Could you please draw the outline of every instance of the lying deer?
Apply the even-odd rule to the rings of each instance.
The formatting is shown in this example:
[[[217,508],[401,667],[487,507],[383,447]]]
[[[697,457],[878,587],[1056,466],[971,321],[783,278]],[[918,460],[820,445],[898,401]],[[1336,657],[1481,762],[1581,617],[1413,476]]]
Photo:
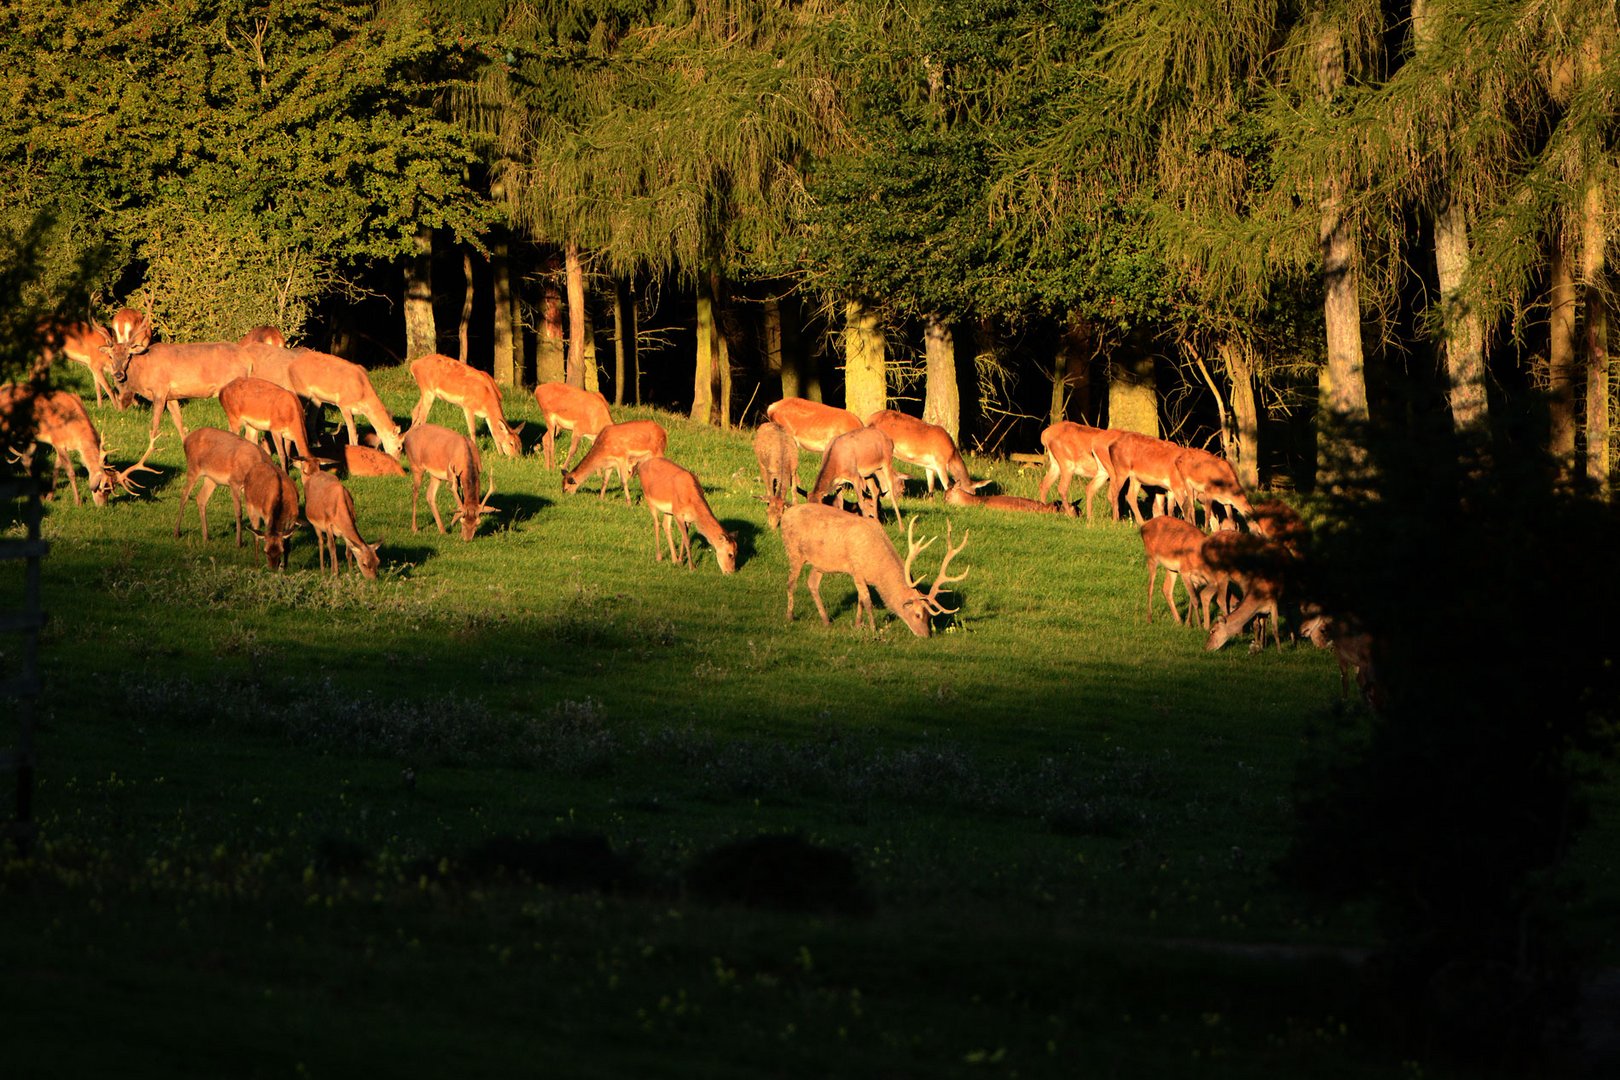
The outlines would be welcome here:
[[[122,471],[107,465],[100,437],[79,396],[68,390],[35,391],[25,386],[0,385],[0,440],[8,442],[27,440],[28,446],[13,449],[15,460],[25,460],[40,443],[53,450],[52,492],[56,486],[58,473],[66,472],[76,505],[82,505],[71,455],[76,454],[86,473],[91,499],[96,506],[105,506],[116,483],[132,495],[142,490],[130,477],[138,471],[157,472],[144,464],[156,441],[150,442],[140,461]]]
[[[476,419],[483,418],[499,452],[509,458],[522,455],[520,435],[523,425],[509,426],[504,415],[501,391],[491,376],[456,359],[440,354],[427,354],[410,363],[410,372],[422,393],[411,415],[412,426],[426,420],[435,401],[441,399],[463,410],[470,438],[477,439]]]
[[[773,403],[766,409],[768,419],[787,429],[802,449],[822,454],[831,442],[840,435],[860,429],[864,424],[853,412],[803,398],[789,397]]]
[[[1062,420],[1044,429],[1041,438],[1048,465],[1048,471],[1040,486],[1037,498],[1044,503],[1055,481],[1058,485],[1059,501],[1066,505],[1070,504],[1070,483],[1074,476],[1090,477],[1091,482],[1086,491],[1086,520],[1091,523],[1094,497],[1110,480],[1107,463],[1108,448],[1119,433],[1109,429],[1100,429]],[[1119,516],[1116,502],[1113,516],[1116,520]]]
[[[564,469],[562,473],[562,488],[565,493],[574,494],[583,481],[598,472],[602,472],[602,483],[599,497],[603,499],[614,470],[618,472],[627,506],[631,505],[628,481],[632,470],[637,463],[648,458],[662,455],[667,444],[667,433],[656,421],[638,420],[609,425],[601,429],[587,454],[573,470]]]
[[[976,483],[971,479],[962,456],[954,440],[945,428],[894,410],[884,409],[873,413],[866,418],[866,425],[882,430],[893,442],[893,457],[924,469],[927,492],[931,494],[937,477],[941,488],[948,490],[954,485],[970,493],[989,481]]]
[[[1189,597],[1188,620],[1196,609],[1204,629],[1210,629],[1207,601],[1209,572],[1201,553],[1206,537],[1202,530],[1187,521],[1164,515],[1146,521],[1140,529],[1149,575],[1147,590],[1147,622],[1152,622],[1154,584],[1159,568],[1165,571],[1163,590],[1168,605],[1178,624],[1185,623],[1174,599],[1174,584],[1179,577]]]
[[[403,446],[410,463],[412,479],[412,530],[417,533],[417,504],[423,476],[428,478],[427,498],[438,530],[443,534],[447,531],[437,505],[437,494],[442,483],[448,483],[459,505],[451,520],[460,522],[462,539],[469,542],[476,534],[482,515],[495,511],[487,502],[494,490],[493,474],[489,478],[488,490],[480,497],[478,492],[479,478],[478,458],[469,438],[435,424],[418,424],[405,433]]]
[[[244,376],[235,379],[220,389],[218,397],[225,414],[227,430],[243,435],[256,445],[263,434],[268,433],[283,469],[291,469],[288,447],[289,441],[307,467],[315,462],[308,439],[302,402],[293,392],[257,376]]]
[[[694,524],[715,550],[721,572],[727,574],[735,572],[738,549],[737,537],[725,530],[708,505],[697,476],[661,455],[642,459],[633,469],[641,485],[644,503],[649,509],[653,519],[655,561],[662,561],[659,532],[661,524],[667,539],[672,563],[683,560],[688,568],[696,568],[692,558],[688,527]],[[673,529],[678,522],[681,528],[680,557],[678,561]]]
[[[268,565],[271,570],[283,568],[288,541],[299,523],[299,495],[289,476],[274,465],[265,450],[232,433],[212,427],[199,427],[186,436],[183,445],[188,468],[173,536],[180,536],[187,501],[200,483],[196,503],[204,541],[209,540],[206,506],[217,486],[226,485],[230,489],[235,512],[237,547],[242,545],[242,510],[245,502],[250,529],[264,548]]]
[[[381,538],[368,545],[361,536],[355,520],[353,496],[340,481],[331,475],[317,471],[307,474],[304,480],[304,516],[316,533],[320,568],[325,571],[327,547],[331,550],[331,573],[335,576],[339,571],[338,539],[342,537],[348,555],[365,578],[375,581],[380,563],[378,552]]]
[[[893,469],[893,441],[878,428],[864,427],[838,436],[827,445],[816,482],[809,496],[810,503],[821,503],[844,483],[850,485],[854,490],[863,514],[876,520],[880,496],[887,491],[898,521],[903,519],[896,496],[900,483]],[[867,481],[870,477],[876,484],[876,490],[867,502]]]
[[[1054,514],[1061,512],[1071,517],[1077,517],[1077,512],[1073,505],[1066,502],[1052,503],[1003,494],[980,495],[957,484],[946,489],[945,503],[955,506],[979,506],[1000,511]]]
[[[377,448],[362,444],[343,446],[342,470],[346,477],[405,476],[405,470],[397,460]]]
[[[954,613],[958,609],[942,607],[938,597],[946,585],[965,579],[967,573],[951,576],[946,573],[951,560],[967,545],[968,533],[960,545],[952,547],[950,525],[947,521],[947,549],[929,593],[920,592],[910,573],[916,555],[934,541],[933,537],[919,546],[914,539],[915,517],[908,527],[908,554],[903,562],[883,527],[876,521],[813,502],[788,508],[781,519],[781,531],[789,566],[787,620],[792,621],[796,588],[806,563],[811,567],[807,585],[824,624],[832,623],[819,591],[825,573],[846,573],[853,577],[857,596],[855,627],[858,633],[863,617],[877,632],[869,588],[876,588],[887,609],[902,619],[914,635],[925,638],[931,634],[930,615]]]
[[[547,469],[556,467],[554,460],[555,432],[566,429],[571,435],[570,447],[562,460],[562,468],[566,470],[580,439],[587,438],[594,440],[602,430],[613,423],[603,394],[572,387],[565,383],[549,382],[535,387],[534,396],[547,426],[542,442]]]
[[[401,437],[396,423],[376,393],[364,368],[334,355],[306,349],[294,349],[287,365],[287,371],[293,391],[319,406],[330,404],[338,409],[351,445],[359,443],[354,416],[357,412],[365,416],[379,435],[388,454],[398,454],[401,444]]]
[[[798,502],[797,473],[799,449],[790,432],[780,425],[769,421],[760,425],[756,431],[753,446],[760,469],[767,507],[767,525],[773,529],[778,527],[784,506]]]

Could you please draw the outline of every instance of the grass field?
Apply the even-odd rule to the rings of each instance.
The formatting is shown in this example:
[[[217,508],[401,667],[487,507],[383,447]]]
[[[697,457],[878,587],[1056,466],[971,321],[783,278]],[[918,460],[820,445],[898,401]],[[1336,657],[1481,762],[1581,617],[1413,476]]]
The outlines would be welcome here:
[[[1388,1059],[1341,951],[1371,944],[1365,913],[1317,911],[1276,883],[1271,868],[1290,837],[1293,772],[1311,730],[1358,724],[1359,708],[1341,709],[1332,657],[1303,647],[1205,654],[1200,633],[1143,616],[1145,573],[1134,527],[907,502],[921,535],[969,531],[958,615],[921,641],[880,611],[881,632],[855,634],[848,578],[828,577],[829,629],[801,593],[796,623],[784,622],[786,559],[764,520],[749,439],[638,408],[670,430],[668,455],[701,475],[713,510],[741,539],[740,572],[723,577],[702,540],[695,572],[654,562],[651,517],[613,493],[566,496],[539,456],[532,398],[508,396],[508,417],[531,420],[522,460],[499,459],[484,436],[498,509],[473,542],[410,529],[409,481],[352,479],[362,533],[382,540],[382,579],[319,576],[313,534],[301,531],[282,575],[230,540],[228,497],[216,494],[207,544],[190,509],[173,539],[183,461],[168,421],[148,496],[78,509],[64,490],[48,514],[45,722],[39,736],[41,849],[0,876],[0,994],[9,1076],[194,1075],[921,1076],[1436,1076],[1432,1063]],[[1592,887],[1573,914],[1582,945],[1598,960],[1616,956],[1615,799],[1601,790],[1580,870]],[[118,464],[136,456],[149,413],[91,409]],[[1033,495],[1040,476],[999,461],[969,460],[1010,494]],[[395,416],[408,416],[416,392],[402,368],[372,376]],[[756,878],[735,847],[762,835],[805,840],[759,845],[775,874]],[[188,404],[187,424],[223,424],[216,402]],[[14,601],[19,576],[5,570],[0,602]],[[461,416],[441,404],[432,419],[457,429]],[[941,543],[918,560],[931,577]]]

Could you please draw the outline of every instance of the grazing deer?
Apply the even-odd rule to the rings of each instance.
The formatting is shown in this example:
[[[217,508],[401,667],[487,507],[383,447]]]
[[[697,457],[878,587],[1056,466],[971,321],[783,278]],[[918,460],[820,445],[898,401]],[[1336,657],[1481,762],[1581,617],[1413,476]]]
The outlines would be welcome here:
[[[1184,495],[1183,516],[1196,524],[1196,505],[1203,504],[1206,523],[1213,527],[1216,506],[1222,506],[1228,518],[1235,512],[1248,517],[1252,512],[1249,501],[1231,464],[1223,458],[1202,449],[1188,448],[1177,457],[1176,466],[1184,481]]]
[[[117,350],[114,336],[92,318],[88,321],[70,323],[55,319],[43,319],[38,326],[40,344],[39,369],[44,370],[60,355],[87,368],[92,378],[96,402],[100,406],[104,392],[108,400],[118,404],[119,399],[106,380],[105,368],[116,364]]]
[[[1206,650],[1218,650],[1233,635],[1241,632],[1252,618],[1259,616],[1251,653],[1264,649],[1266,615],[1270,617],[1273,638],[1281,649],[1279,605],[1297,561],[1279,545],[1253,534],[1222,530],[1204,538],[1200,551],[1217,601],[1234,585],[1243,591],[1242,601],[1217,619],[1206,641]]]
[[[627,506],[631,505],[628,479],[635,464],[647,458],[662,455],[667,444],[667,433],[656,421],[639,420],[608,425],[600,430],[589,451],[574,469],[562,471],[562,488],[565,493],[574,494],[585,479],[601,470],[602,482],[599,498],[603,498],[614,471],[619,473]]]
[[[534,396],[547,426],[542,442],[547,470],[557,467],[554,460],[555,432],[567,429],[571,434],[570,446],[562,461],[562,468],[566,470],[580,439],[587,438],[594,440],[601,431],[612,423],[605,397],[598,392],[582,390],[563,383],[549,382],[535,387]]]
[[[1179,577],[1189,598],[1188,620],[1196,609],[1204,629],[1209,629],[1208,598],[1209,572],[1201,555],[1205,534],[1189,522],[1166,515],[1147,520],[1140,529],[1149,575],[1147,587],[1147,622],[1152,623],[1154,583],[1160,567],[1165,571],[1163,590],[1168,605],[1178,625],[1185,622],[1174,598],[1174,584]]]
[[[833,439],[840,435],[860,429],[863,425],[860,419],[850,411],[801,398],[791,397],[772,403],[766,410],[768,419],[787,429],[801,448],[818,453],[824,452]]]
[[[695,569],[690,547],[689,526],[694,524],[715,550],[720,569],[725,574],[735,573],[738,550],[737,537],[725,530],[708,505],[697,476],[661,455],[642,459],[633,469],[641,485],[644,503],[649,509],[653,519],[655,561],[662,561],[659,532],[661,525],[667,539],[672,563],[683,560],[689,568]],[[681,528],[680,556],[678,560],[673,529],[678,522]]]
[[[893,441],[893,457],[924,469],[927,493],[932,493],[936,476],[943,491],[955,486],[971,492],[989,481],[975,483],[971,478],[956,443],[945,428],[894,410],[885,409],[874,412],[866,418],[866,424],[882,431]]]
[[[367,445],[344,445],[343,450],[343,459],[342,463],[344,475],[352,477],[405,476],[405,470],[397,460],[378,449]]]
[[[278,327],[271,325],[259,325],[251,328],[238,339],[238,345],[266,345],[281,348],[285,348],[286,340],[283,333]]]
[[[220,389],[218,397],[225,413],[228,431],[245,436],[257,446],[262,433],[268,433],[283,468],[291,470],[287,444],[290,440],[305,465],[315,462],[308,440],[302,403],[293,392],[257,376],[245,376],[234,379]]]
[[[375,581],[380,563],[377,552],[382,538],[368,545],[360,535],[355,519],[353,496],[340,481],[331,475],[317,471],[307,474],[304,481],[304,516],[316,533],[320,568],[324,571],[326,550],[330,547],[333,576],[339,573],[338,538],[342,538],[348,555],[365,578]]]
[[[980,495],[957,484],[945,490],[945,503],[955,506],[980,506],[1002,511],[1055,514],[1060,512],[1075,518],[1078,513],[1073,506],[1065,502],[1053,503],[1003,494]]]
[[[808,499],[813,503],[821,503],[845,482],[853,487],[862,512],[875,519],[878,515],[878,503],[882,493],[887,492],[898,521],[903,519],[896,496],[900,483],[893,469],[893,441],[879,428],[862,427],[836,437],[827,445],[817,479]],[[869,477],[875,481],[878,490],[871,496],[870,507],[866,499],[866,482]]]
[[[187,399],[213,396],[234,379],[252,374],[251,357],[245,350],[231,343],[157,343],[142,353],[129,358],[119,397],[121,406],[129,406],[138,395],[152,402],[151,438],[155,439],[166,407],[181,440],[186,437],[180,402]]]
[[[236,521],[237,547],[242,546],[242,508],[246,503],[250,529],[264,547],[269,569],[283,569],[287,544],[299,522],[299,503],[297,490],[289,476],[274,465],[265,450],[232,433],[212,427],[199,427],[186,436],[183,445],[188,468],[173,536],[179,538],[187,502],[198,487],[196,502],[204,542],[209,539],[206,506],[217,486],[227,485],[231,492]]]
[[[296,393],[320,406],[330,404],[337,408],[346,427],[350,445],[359,443],[354,415],[358,411],[368,419],[381,438],[386,452],[397,455],[402,444],[398,426],[376,393],[364,368],[334,355],[307,349],[290,350],[291,356],[287,369],[291,387]]]
[[[1106,470],[1109,476],[1109,495],[1115,518],[1119,517],[1119,497],[1122,489],[1127,490],[1127,502],[1138,526],[1144,521],[1139,502],[1144,487],[1151,486],[1165,489],[1169,503],[1175,506],[1186,506],[1185,481],[1177,464],[1184,447],[1134,432],[1118,432],[1107,446]]]
[[[0,385],[0,441],[29,441],[27,449],[14,449],[14,458],[24,460],[39,443],[53,450],[52,492],[56,487],[58,473],[66,472],[76,505],[83,505],[70,455],[77,454],[86,474],[91,497],[96,506],[105,506],[115,484],[136,495],[141,489],[130,477],[138,471],[156,472],[144,464],[154,445],[149,443],[145,454],[135,465],[121,471],[107,465],[99,435],[78,395],[68,390],[33,390],[25,386]]]
[[[1045,503],[1054,481],[1058,484],[1059,500],[1066,505],[1070,503],[1070,482],[1075,475],[1092,478],[1085,495],[1085,510],[1088,523],[1093,519],[1092,506],[1095,496],[1109,481],[1107,462],[1108,447],[1119,433],[1110,429],[1100,429],[1062,420],[1044,429],[1040,437],[1048,463],[1048,471],[1040,486],[1037,499]],[[1116,503],[1114,518],[1119,517]]]
[[[482,515],[496,510],[487,501],[494,491],[493,474],[489,478],[488,490],[479,497],[479,463],[470,439],[448,429],[432,424],[418,424],[405,433],[403,445],[410,462],[412,481],[412,530],[417,533],[417,508],[419,492],[424,475],[429,479],[427,496],[436,525],[441,533],[447,532],[437,505],[437,496],[441,483],[448,483],[459,504],[451,522],[460,522],[462,539],[467,542],[475,537]]]
[[[914,540],[915,517],[908,527],[908,553],[903,562],[889,537],[879,522],[813,502],[790,507],[782,515],[781,532],[789,564],[787,619],[792,621],[796,588],[806,563],[811,567],[807,586],[825,625],[832,623],[820,594],[820,582],[825,573],[843,573],[853,576],[857,597],[856,630],[860,629],[863,615],[876,633],[876,627],[869,589],[875,587],[888,610],[900,617],[915,636],[926,637],[931,633],[930,615],[954,613],[957,609],[942,607],[938,596],[946,585],[965,579],[967,573],[951,576],[946,573],[950,562],[967,545],[967,532],[961,545],[952,546],[950,525],[947,521],[946,552],[929,593],[920,592],[910,573],[914,558],[936,538],[919,545]]]
[[[1248,516],[1251,528],[1258,534],[1279,543],[1295,557],[1302,557],[1310,534],[1309,526],[1295,509],[1287,504],[1275,499],[1252,504]]]
[[[504,416],[501,391],[491,376],[453,358],[440,354],[427,354],[410,363],[410,371],[422,394],[411,415],[412,426],[427,419],[436,398],[462,408],[470,435],[476,441],[476,417],[484,419],[499,452],[508,457],[516,457],[522,454],[520,435],[523,425],[509,426]]]
[[[767,525],[773,529],[778,527],[781,515],[786,505],[797,502],[799,493],[797,488],[798,446],[787,429],[768,420],[757,428],[753,444],[765,492],[764,500],[767,505]]]

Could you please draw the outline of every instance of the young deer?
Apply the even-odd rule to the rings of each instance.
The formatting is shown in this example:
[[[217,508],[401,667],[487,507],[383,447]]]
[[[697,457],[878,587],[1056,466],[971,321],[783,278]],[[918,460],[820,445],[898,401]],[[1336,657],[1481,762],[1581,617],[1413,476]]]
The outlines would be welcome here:
[[[773,529],[778,527],[784,506],[798,501],[797,476],[799,449],[790,432],[779,424],[767,421],[756,430],[753,446],[766,494],[768,526]]]
[[[547,470],[556,467],[554,459],[555,433],[559,430],[568,430],[571,434],[570,445],[562,460],[562,468],[566,470],[581,437],[594,440],[601,431],[613,423],[605,397],[600,393],[576,388],[563,383],[549,382],[535,387],[534,396],[547,426],[542,442]]]
[[[271,570],[283,568],[287,544],[299,522],[299,495],[289,476],[274,465],[265,450],[227,431],[210,427],[199,427],[186,436],[183,444],[188,468],[173,536],[180,537],[186,504],[200,483],[196,501],[204,541],[209,540],[206,506],[217,486],[224,485],[230,488],[235,512],[237,545],[242,546],[242,508],[246,504],[250,528],[264,547],[268,565]]]
[[[476,449],[476,420],[483,417],[499,452],[508,457],[519,457],[523,451],[520,436],[523,425],[509,426],[504,415],[500,389],[491,376],[453,358],[440,354],[427,354],[412,362],[409,369],[422,394],[411,415],[412,426],[426,420],[436,399],[441,399],[462,409],[468,428]]]
[[[156,439],[165,407],[182,441],[187,436],[179,402],[186,399],[215,396],[231,380],[252,374],[250,355],[237,345],[229,343],[157,343],[144,352],[129,358],[119,394],[120,407],[127,407],[138,396],[152,402],[151,438]]]
[[[1119,432],[1108,445],[1106,467],[1109,477],[1109,495],[1115,518],[1119,517],[1119,497],[1122,489],[1126,489],[1129,508],[1138,526],[1144,521],[1139,504],[1142,489],[1147,486],[1164,488],[1170,505],[1186,506],[1185,480],[1177,463],[1184,447],[1134,432]]]
[[[71,455],[77,453],[81,466],[85,469],[93,504],[105,506],[116,483],[133,495],[141,489],[131,478],[136,471],[156,472],[144,464],[154,445],[149,442],[145,455],[134,465],[123,471],[110,467],[106,462],[100,437],[78,395],[66,390],[33,391],[26,386],[0,385],[0,441],[30,443],[26,448],[14,448],[13,457],[23,461],[39,443],[50,447],[54,454],[52,484],[54,490],[58,473],[66,472],[76,505],[82,505]]]
[[[956,612],[939,604],[939,595],[946,585],[965,579],[967,574],[948,576],[948,564],[967,545],[967,532],[961,545],[952,546],[950,525],[947,521],[947,549],[929,593],[920,592],[910,573],[914,559],[934,538],[919,545],[914,540],[915,517],[908,527],[908,553],[904,562],[879,522],[814,502],[791,507],[782,514],[781,531],[789,565],[787,620],[792,621],[796,588],[806,563],[811,567],[807,585],[824,624],[832,623],[820,594],[820,582],[825,573],[846,573],[853,577],[857,596],[855,627],[858,633],[863,617],[877,631],[869,589],[875,587],[887,608],[903,620],[914,635],[926,638],[931,632],[930,615]]]
[[[936,476],[942,489],[949,489],[954,485],[970,493],[989,481],[976,483],[971,478],[956,443],[945,428],[894,410],[885,409],[874,412],[866,418],[866,424],[882,431],[893,441],[893,457],[924,469],[928,494],[933,492]]]
[[[320,567],[324,572],[327,547],[331,552],[331,573],[335,576],[339,571],[338,538],[343,538],[348,555],[365,578],[375,581],[380,563],[377,551],[382,538],[368,545],[361,536],[355,520],[353,496],[338,479],[326,473],[312,472],[304,478],[304,516],[316,533]]]
[[[1037,498],[1044,503],[1054,482],[1058,483],[1059,501],[1070,506],[1070,482],[1074,476],[1090,477],[1091,481],[1085,493],[1085,510],[1088,523],[1093,519],[1092,507],[1095,495],[1109,482],[1107,463],[1107,449],[1119,433],[1109,429],[1100,429],[1062,420],[1044,429],[1041,438],[1048,465],[1048,471],[1040,486]],[[1118,518],[1117,505],[1113,517]]]
[[[562,470],[562,488],[565,493],[574,494],[584,480],[601,470],[602,482],[599,498],[603,499],[614,470],[618,472],[627,506],[631,505],[628,480],[635,464],[647,458],[662,455],[667,444],[667,433],[656,421],[640,420],[608,425],[600,430],[589,451],[573,470]]]
[[[1052,503],[1004,494],[981,495],[957,485],[945,489],[945,503],[955,506],[979,506],[1005,511],[1055,514],[1060,512],[1075,518],[1077,513],[1072,504],[1066,502]]]
[[[305,465],[312,464],[315,459],[309,445],[302,402],[293,392],[257,376],[244,376],[235,379],[220,389],[218,396],[226,418],[227,429],[236,434],[241,434],[257,445],[262,434],[268,433],[283,469],[292,469],[287,447],[290,441]]]
[[[1147,622],[1152,623],[1154,583],[1160,567],[1165,571],[1163,590],[1168,605],[1178,624],[1185,622],[1174,598],[1174,584],[1179,577],[1189,598],[1188,620],[1196,609],[1204,629],[1209,629],[1207,592],[1209,573],[1202,556],[1202,548],[1206,535],[1190,522],[1165,515],[1145,521],[1140,530],[1149,574],[1147,589]]]
[[[863,513],[875,519],[878,515],[878,503],[882,493],[887,492],[898,520],[904,521],[895,494],[901,484],[893,469],[893,442],[882,430],[871,427],[863,427],[838,436],[827,445],[817,479],[808,499],[813,503],[820,503],[845,483],[853,487]],[[867,505],[866,484],[869,477],[876,482],[877,490]]]
[[[736,536],[725,530],[708,505],[697,477],[689,471],[663,456],[642,459],[633,469],[641,485],[644,503],[649,509],[653,519],[655,561],[662,561],[659,532],[661,525],[667,539],[672,563],[683,560],[688,567],[694,569],[688,527],[694,524],[715,550],[720,569],[725,574],[735,573],[738,548]],[[678,561],[673,530],[677,522],[681,527],[680,556]]]
[[[105,369],[117,363],[116,338],[93,318],[87,321],[70,323],[54,319],[42,320],[38,328],[40,343],[39,368],[48,368],[59,354],[87,368],[92,378],[97,406],[101,405],[103,394],[116,405],[120,400],[106,380]]]
[[[437,496],[441,483],[448,483],[459,505],[451,521],[460,521],[462,540],[470,541],[476,534],[482,515],[494,511],[487,501],[494,491],[493,474],[489,478],[488,490],[480,497],[478,493],[479,477],[478,459],[469,438],[435,424],[418,424],[405,433],[403,446],[410,463],[412,479],[412,530],[417,533],[417,504],[423,476],[428,478],[427,496],[436,525],[441,533],[447,532],[437,505]]]
[[[398,454],[402,443],[397,425],[376,393],[364,368],[334,355],[306,349],[294,349],[287,367],[291,387],[296,393],[320,406],[330,404],[337,408],[346,427],[350,445],[359,443],[354,416],[357,411],[366,417],[381,437],[385,451],[390,454]]]
[[[773,403],[766,409],[768,419],[788,430],[801,448],[818,453],[824,452],[830,442],[840,435],[860,429],[863,425],[860,419],[850,411],[796,397],[789,397]]]
[[[1232,465],[1223,458],[1202,449],[1188,448],[1177,457],[1176,466],[1184,481],[1183,517],[1196,524],[1196,505],[1204,505],[1206,525],[1213,528],[1215,521],[1215,506],[1221,506],[1229,519],[1234,512],[1248,517],[1253,511]]]

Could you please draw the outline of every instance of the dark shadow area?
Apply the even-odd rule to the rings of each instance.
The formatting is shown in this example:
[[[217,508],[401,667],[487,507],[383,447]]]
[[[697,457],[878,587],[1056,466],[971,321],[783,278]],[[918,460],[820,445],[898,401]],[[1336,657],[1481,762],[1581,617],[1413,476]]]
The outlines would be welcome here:
[[[686,876],[687,891],[705,902],[789,911],[860,915],[870,914],[874,905],[859,875],[854,859],[843,851],[822,846],[797,835],[762,835],[717,846],[695,859]]]
[[[501,525],[515,526],[541,515],[546,509],[554,504],[554,500],[544,496],[518,492],[503,492],[497,489],[496,493],[491,497],[490,504],[497,509],[492,519]]]
[[[747,519],[721,519],[721,526],[736,539],[738,547],[737,569],[742,570],[755,555],[762,535],[771,531]]]

